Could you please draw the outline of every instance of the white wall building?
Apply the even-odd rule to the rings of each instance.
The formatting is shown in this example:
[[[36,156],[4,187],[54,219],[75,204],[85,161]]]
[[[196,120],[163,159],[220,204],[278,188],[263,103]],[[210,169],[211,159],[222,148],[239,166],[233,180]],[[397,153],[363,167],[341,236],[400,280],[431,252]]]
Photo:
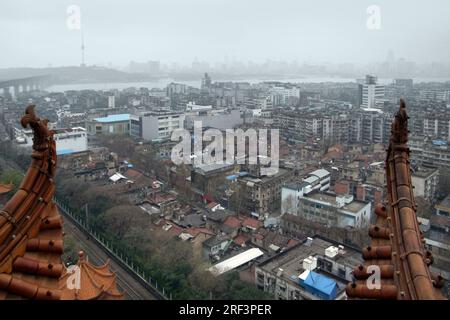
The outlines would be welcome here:
[[[300,98],[300,88],[299,88],[295,86],[274,86],[270,88],[270,92],[272,100],[273,105],[284,105],[295,104],[299,102]]]
[[[88,150],[87,136],[86,129],[81,127],[76,127],[68,129],[54,129],[55,131],[54,139],[56,143],[56,150],[58,155],[68,154],[72,153],[85,151]],[[33,143],[33,134],[32,130],[26,129],[18,130],[16,132],[16,143],[22,146],[27,147],[32,147]]]
[[[305,177],[301,183],[291,184],[285,185],[282,187],[281,206],[281,213],[283,214],[288,213],[292,214],[296,214],[299,208],[299,199],[305,195],[310,193],[314,191],[325,191],[329,190],[330,186],[330,181],[331,173],[324,169],[319,169],[312,172]]]
[[[332,226],[344,228],[349,226],[356,228],[364,228],[368,226],[370,222],[371,208],[371,203],[355,200],[353,196],[341,196],[325,192],[330,188],[330,173],[326,170],[320,169],[310,173],[301,183],[286,185],[282,187],[281,204],[281,214],[289,214],[301,216],[306,219]]]
[[[359,85],[359,91],[361,102],[361,107],[366,108],[374,108],[378,107],[383,103],[385,96],[385,86],[377,84],[377,78],[372,76],[367,75],[364,83]]]
[[[231,129],[235,127],[244,123],[244,118],[241,110],[233,109],[234,110],[220,109],[213,109],[200,112],[198,111],[191,111],[185,113],[185,128],[190,129],[194,128],[194,121],[201,121],[203,127],[210,127],[219,129],[223,130],[227,129]]]
[[[329,227],[338,227],[343,228],[347,227],[362,228],[366,228],[369,226],[371,213],[371,206],[370,202],[356,201],[352,195],[341,196],[322,192],[313,192],[309,194],[299,198],[299,208],[297,212],[297,215],[311,221],[315,221],[326,225]]]
[[[414,189],[414,196],[418,197],[419,196],[423,197],[427,200],[431,202],[435,199],[438,187],[439,181],[439,169],[433,168],[421,168],[420,170],[416,170],[412,172],[411,178]]]
[[[170,139],[172,132],[177,129],[181,129],[184,127],[185,115],[180,113],[172,112],[146,112],[139,115],[131,117],[131,135],[134,136],[139,137],[145,140],[163,140]]]

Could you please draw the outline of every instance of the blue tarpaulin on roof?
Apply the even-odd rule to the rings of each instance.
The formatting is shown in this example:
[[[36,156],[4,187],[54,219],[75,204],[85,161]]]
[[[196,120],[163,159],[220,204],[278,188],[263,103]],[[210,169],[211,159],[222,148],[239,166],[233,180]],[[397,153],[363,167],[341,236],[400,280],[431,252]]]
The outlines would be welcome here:
[[[434,145],[441,146],[447,145],[447,141],[443,140],[433,140],[432,142]]]
[[[248,172],[242,171],[244,172],[239,172],[239,173],[227,176],[226,179],[229,180],[233,181],[235,180],[239,177],[246,176],[248,175]]]
[[[310,271],[307,277],[302,284],[308,291],[315,295],[321,297],[319,298],[327,299],[331,300],[336,298],[337,292],[337,282],[330,278],[312,271]]]

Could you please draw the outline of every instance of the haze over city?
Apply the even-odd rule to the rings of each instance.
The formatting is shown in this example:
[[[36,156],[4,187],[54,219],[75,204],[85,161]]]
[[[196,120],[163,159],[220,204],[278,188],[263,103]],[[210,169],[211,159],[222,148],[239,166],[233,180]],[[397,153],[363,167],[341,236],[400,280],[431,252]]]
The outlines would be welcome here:
[[[450,32],[450,27],[447,20],[450,12],[450,2],[439,0],[428,3],[417,1],[354,1],[300,1],[282,0],[277,2],[264,0],[255,1],[159,0],[146,2],[135,0],[125,2],[97,1],[15,1],[7,0],[0,3],[0,40],[2,44],[2,56],[0,68],[17,67],[38,67],[80,65],[80,30],[69,30],[67,23],[69,6],[76,5],[81,9],[81,26],[84,34],[87,65],[98,65],[124,67],[132,60],[141,62],[157,60],[164,64],[190,65],[194,61],[205,61],[211,64],[238,61],[260,63],[270,60],[315,64],[336,63],[364,64],[384,61],[390,50],[397,57],[418,63],[449,62],[450,42],[445,40]],[[379,9],[379,28],[370,29],[366,23],[370,15],[366,10],[375,4]]]

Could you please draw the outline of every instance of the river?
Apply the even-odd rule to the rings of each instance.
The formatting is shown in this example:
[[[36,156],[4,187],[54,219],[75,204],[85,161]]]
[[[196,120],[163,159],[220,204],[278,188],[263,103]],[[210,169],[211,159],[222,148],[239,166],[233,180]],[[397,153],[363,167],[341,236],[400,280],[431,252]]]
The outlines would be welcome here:
[[[52,92],[62,92],[70,90],[106,90],[117,89],[121,90],[127,88],[134,87],[138,88],[143,87],[151,89],[152,88],[164,89],[169,83],[173,82],[185,84],[193,87],[200,88],[201,80],[179,81],[170,78],[158,79],[160,80],[141,82],[128,82],[92,83],[72,84],[54,85],[47,88],[46,90]],[[356,78],[332,77],[305,77],[303,78],[290,78],[268,79],[255,78],[251,79],[240,79],[220,80],[218,81],[248,82],[252,84],[268,81],[275,81],[297,83],[314,83],[333,82],[337,83],[356,82]],[[450,81],[450,78],[413,78],[414,83],[427,82],[443,82]],[[390,84],[394,80],[391,78],[379,78],[377,83],[384,84]]]

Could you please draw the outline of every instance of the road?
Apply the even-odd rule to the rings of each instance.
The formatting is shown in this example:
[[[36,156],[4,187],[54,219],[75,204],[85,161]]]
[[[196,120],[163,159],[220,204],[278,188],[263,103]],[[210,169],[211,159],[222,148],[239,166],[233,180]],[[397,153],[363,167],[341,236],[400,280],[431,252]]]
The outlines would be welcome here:
[[[125,292],[125,298],[129,300],[156,300],[157,298],[148,290],[142,285],[122,267],[114,261],[108,257],[104,249],[91,240],[88,240],[86,235],[81,231],[78,228],[70,219],[64,216],[64,232],[69,235],[70,235],[75,239],[86,254],[90,261],[95,265],[102,265],[109,259],[111,271],[116,273],[117,277],[116,279],[118,288],[121,292]]]

